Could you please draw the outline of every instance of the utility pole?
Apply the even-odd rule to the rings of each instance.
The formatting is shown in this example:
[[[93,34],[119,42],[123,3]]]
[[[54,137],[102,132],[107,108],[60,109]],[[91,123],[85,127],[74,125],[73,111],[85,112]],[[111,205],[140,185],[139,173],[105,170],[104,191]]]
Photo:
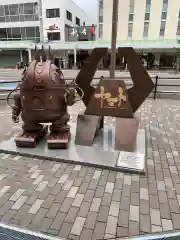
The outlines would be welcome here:
[[[42,1],[44,0],[39,0],[39,14],[40,28],[40,42],[44,42],[44,32],[43,21],[42,6]]]
[[[119,0],[113,0],[113,5],[112,22],[112,31],[111,48],[111,53],[110,70],[110,78],[115,78],[115,74],[116,58],[116,49],[117,33],[118,17],[118,12]]]

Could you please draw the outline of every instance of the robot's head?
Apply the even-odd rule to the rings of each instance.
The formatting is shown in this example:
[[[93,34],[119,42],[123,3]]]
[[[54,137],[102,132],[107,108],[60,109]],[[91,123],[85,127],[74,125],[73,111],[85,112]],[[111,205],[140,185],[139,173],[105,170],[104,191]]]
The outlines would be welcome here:
[[[46,52],[43,46],[43,44],[41,48],[42,49],[38,49],[36,45],[35,48],[35,58],[36,62],[41,62],[39,61],[45,62],[47,60],[52,60],[50,61],[54,62],[54,58],[50,47],[49,45],[48,55]]]

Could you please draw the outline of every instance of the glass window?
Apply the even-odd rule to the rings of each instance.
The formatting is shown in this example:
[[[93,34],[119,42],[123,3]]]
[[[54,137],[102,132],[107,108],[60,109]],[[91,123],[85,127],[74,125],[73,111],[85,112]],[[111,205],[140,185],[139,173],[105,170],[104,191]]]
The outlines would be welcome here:
[[[134,0],[130,0],[129,9],[129,13],[133,13],[134,11]]]
[[[13,22],[18,22],[20,18],[19,15],[14,15],[16,16],[10,16],[10,21]]]
[[[7,39],[7,35],[6,28],[0,28],[0,39],[3,40],[1,39],[6,40]]]
[[[5,21],[8,22],[26,21],[34,21],[39,19],[38,4],[37,2],[33,3],[17,4],[6,5],[2,6],[0,5],[0,22],[3,22],[4,20],[2,17],[5,15]]]
[[[177,36],[180,36],[180,19],[178,22],[177,32]]]
[[[99,7],[102,8],[103,8],[103,0],[100,0],[99,3]]]
[[[65,24],[65,41],[69,41],[69,36],[70,32],[69,34],[70,28],[70,26]]]
[[[0,22],[5,22],[5,17],[0,17]]]
[[[24,4],[19,4],[19,14],[24,14]]]
[[[11,20],[10,21],[10,16],[5,16],[5,18],[6,22],[10,22]]]
[[[46,9],[46,17],[49,18],[59,18],[60,16],[60,9],[58,8],[54,9]]]
[[[129,21],[133,21],[134,15],[135,14],[129,14]]]
[[[21,35],[22,39],[26,39],[26,27],[22,27],[21,30]]]
[[[150,13],[145,13],[145,20],[147,20],[147,22],[150,18]]]
[[[99,22],[101,22],[102,24],[103,20],[103,8],[100,8],[99,11]]]
[[[72,21],[72,13],[68,11],[66,11],[66,18],[70,21]]]
[[[76,25],[80,26],[80,20],[77,16],[76,19]]]
[[[151,4],[151,0],[146,0],[146,12],[149,13],[150,12]]]
[[[160,37],[164,37],[165,29],[166,22],[165,21],[161,21],[160,32]]]
[[[34,14],[37,15],[39,14],[39,7],[37,2],[35,2],[34,5]]]
[[[56,41],[60,40],[60,32],[53,32],[55,33],[48,32],[48,40],[52,41]]]
[[[34,6],[33,5],[35,4],[31,3],[25,3],[24,6],[24,14],[33,14],[34,12]]]
[[[128,39],[131,39],[132,38],[133,24],[134,23],[129,23],[128,26]]]
[[[19,14],[18,5],[19,4],[11,4],[13,5],[9,5],[9,15],[18,15]]]
[[[166,22],[165,21],[161,21],[161,28],[165,28]]]
[[[35,32],[36,30],[36,38],[39,38],[40,36],[40,31],[39,27],[36,27]]]
[[[166,19],[167,16],[167,12],[162,12],[161,19]]]
[[[23,15],[18,16],[20,17],[20,22],[26,21],[25,20],[25,16]]]
[[[134,6],[134,0],[130,0],[130,6]]]
[[[103,16],[103,9],[100,9],[99,11],[99,15],[102,16]]]
[[[144,25],[144,33],[143,34],[144,38],[147,38],[148,37],[149,23],[150,22],[145,22]]]
[[[15,39],[19,39],[20,41],[21,37],[21,28],[17,27],[18,28],[12,28],[12,38]]]
[[[10,15],[9,12],[9,6],[7,5],[4,6],[5,11],[5,15]]]
[[[99,14],[99,23],[103,23],[103,16],[100,16]]]
[[[103,24],[99,24],[99,38],[102,38],[103,36]]]
[[[133,13],[134,11],[134,6],[130,6],[129,11],[129,13]]]
[[[8,28],[6,29],[7,33],[7,37],[11,39],[12,39],[12,28]]]
[[[29,14],[31,15],[25,15],[23,16],[24,18],[23,22],[24,21],[33,21],[34,19],[34,15],[33,15]]]
[[[168,5],[168,0],[163,0],[163,11],[167,11]]]
[[[4,6],[1,5],[0,8],[0,16],[4,16],[5,15],[4,10]]]
[[[149,6],[148,4],[146,7],[146,12],[148,12],[149,13],[151,8],[150,4]]]
[[[35,28],[33,27],[26,27],[26,33],[27,39],[29,39],[30,40],[35,38]]]

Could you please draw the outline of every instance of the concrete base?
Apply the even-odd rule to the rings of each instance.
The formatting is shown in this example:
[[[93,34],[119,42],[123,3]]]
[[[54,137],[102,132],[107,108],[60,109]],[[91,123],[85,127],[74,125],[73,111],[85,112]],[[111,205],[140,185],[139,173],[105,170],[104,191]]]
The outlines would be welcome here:
[[[139,129],[137,136],[136,149],[135,149],[133,157],[140,153],[141,155],[141,166],[145,166],[143,168],[138,166],[137,164],[131,167],[126,164],[119,162],[120,157],[126,152],[121,152],[114,150],[115,142],[115,128],[105,126],[103,130],[99,132],[96,138],[94,143],[92,147],[83,146],[79,146],[74,144],[76,128],[76,124],[72,123],[71,126],[71,137],[68,149],[62,150],[48,150],[46,139],[44,139],[38,144],[36,148],[31,149],[27,148],[17,148],[14,141],[14,137],[6,141],[2,141],[0,144],[0,152],[37,158],[49,160],[55,160],[55,161],[71,163],[104,168],[120,171],[124,170],[129,171],[141,173],[145,173],[146,150],[145,143],[145,129]],[[126,154],[131,157],[132,153],[126,153]]]

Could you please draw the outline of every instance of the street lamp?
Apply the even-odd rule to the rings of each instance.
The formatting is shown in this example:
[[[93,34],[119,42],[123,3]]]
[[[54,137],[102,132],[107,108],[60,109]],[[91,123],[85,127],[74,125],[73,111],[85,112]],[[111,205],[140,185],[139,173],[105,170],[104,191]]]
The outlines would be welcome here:
[[[119,0],[113,0],[113,5],[112,22],[112,31],[111,48],[111,53],[110,70],[110,78],[115,78],[115,74],[116,58],[116,49],[117,33],[118,17],[118,12]]]

